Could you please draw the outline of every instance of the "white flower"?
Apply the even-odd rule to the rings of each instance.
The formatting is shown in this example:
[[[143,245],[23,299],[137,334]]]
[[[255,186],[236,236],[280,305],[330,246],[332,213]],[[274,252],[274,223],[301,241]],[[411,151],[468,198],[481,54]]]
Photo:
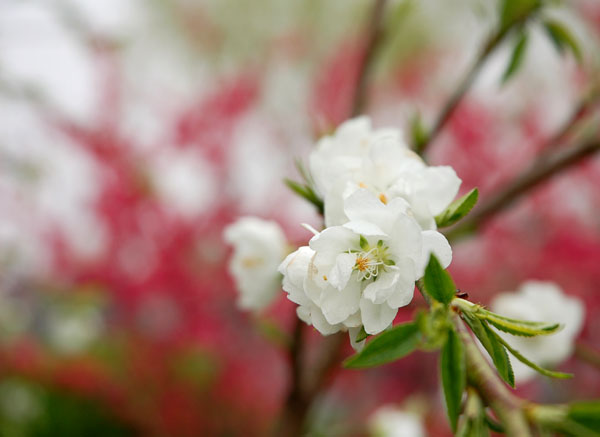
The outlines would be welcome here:
[[[496,296],[490,306],[493,311],[501,315],[517,319],[546,322],[555,322],[564,325],[562,330],[554,334],[530,338],[526,337],[516,337],[504,333],[500,333],[510,345],[534,362],[543,366],[553,367],[567,359],[573,351],[575,339],[581,330],[584,318],[584,308],[582,303],[579,299],[565,295],[559,286],[551,282],[529,281],[521,285],[519,292],[511,293],[503,293]],[[517,360],[511,360],[517,381],[523,383],[535,376],[536,372]]]
[[[421,417],[414,413],[402,410],[393,406],[384,406],[375,411],[369,420],[369,425],[370,435],[374,437],[425,437],[425,431]]]
[[[384,203],[399,197],[404,199],[410,204],[413,215],[423,229],[436,229],[434,217],[443,211],[456,196],[461,182],[452,168],[447,166],[429,167],[402,141],[400,132],[395,129],[384,129],[372,131],[368,117],[360,117],[343,123],[334,135],[322,138],[310,157],[310,169],[317,191],[323,196],[325,204],[325,221],[327,226],[339,225],[348,221],[343,208],[344,200],[358,189],[365,188],[371,191]]]
[[[289,298],[301,306],[298,310],[299,316],[326,335],[348,327],[357,332],[362,325],[368,334],[376,334],[384,330],[392,323],[398,308],[409,304],[413,296],[415,281],[421,277],[431,252],[435,253],[444,267],[450,264],[452,253],[447,240],[437,231],[423,231],[412,217],[408,215],[408,203],[401,198],[394,199],[386,205],[381,202],[369,191],[360,189],[346,199],[344,211],[350,221],[342,226],[329,227],[311,239],[308,247],[301,248],[285,260],[279,268],[284,277],[284,290],[289,293]]]
[[[260,310],[269,305],[276,295],[280,288],[280,277],[277,272],[277,268],[286,255],[287,245],[285,235],[277,223],[260,219],[255,217],[243,217],[226,228],[224,232],[224,237],[226,241],[234,246],[234,253],[229,266],[230,271],[234,278],[240,294],[238,304],[242,309]]]

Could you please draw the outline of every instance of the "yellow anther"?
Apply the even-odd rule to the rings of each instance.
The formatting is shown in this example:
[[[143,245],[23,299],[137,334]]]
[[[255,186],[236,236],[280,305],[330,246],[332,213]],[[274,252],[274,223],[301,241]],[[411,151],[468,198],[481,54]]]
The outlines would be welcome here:
[[[378,197],[380,201],[384,204],[387,204],[388,200],[385,194],[384,193],[380,193]]]
[[[362,257],[358,257],[356,260],[356,264],[355,265],[360,271],[364,271],[368,268],[369,258]]]

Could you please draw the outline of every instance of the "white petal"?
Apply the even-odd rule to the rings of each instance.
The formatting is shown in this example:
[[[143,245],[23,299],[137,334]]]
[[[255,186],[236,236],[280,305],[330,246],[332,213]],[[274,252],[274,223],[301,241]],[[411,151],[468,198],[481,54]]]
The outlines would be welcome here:
[[[348,282],[352,273],[354,265],[356,264],[356,259],[357,255],[353,253],[342,253],[337,256],[335,264],[328,277],[328,283],[339,291],[343,290]]]
[[[402,262],[397,263],[399,277],[394,290],[388,299],[387,304],[392,308],[399,308],[407,305],[411,302],[414,292],[416,277],[415,263],[410,259],[406,259]]]
[[[441,213],[455,198],[461,185],[461,179],[457,176],[455,170],[448,166],[439,166],[435,167],[429,167],[423,171],[426,183],[421,193],[428,204],[431,212],[434,216]]]
[[[452,250],[446,238],[440,233],[436,231],[428,230],[422,232],[423,240],[423,250],[418,268],[418,278],[422,277],[430,257],[432,252],[438,259],[443,268],[449,267],[452,259]]]
[[[349,281],[345,289],[341,291],[337,290],[332,287],[328,287],[322,294],[321,304],[321,308],[326,319],[330,324],[336,324],[341,323],[359,309],[359,304],[361,293],[361,286],[359,282],[355,281]]]
[[[353,328],[362,326],[362,323],[360,311],[357,311],[357,312],[348,317],[343,323],[345,327],[349,328]]]
[[[324,200],[324,218],[326,227],[341,225],[347,222],[348,220],[344,211],[344,194],[348,181],[345,179],[341,179],[334,184],[325,195]]]
[[[361,299],[360,304],[361,314],[365,331],[369,334],[373,335],[383,331],[392,323],[397,313],[397,309],[392,309],[386,304],[375,304],[367,299]]]
[[[392,296],[387,301],[388,305],[393,308],[399,308],[408,305],[412,301],[414,294],[414,290],[415,286],[413,282],[411,287],[402,288],[398,287]]]
[[[356,234],[359,234],[365,236],[374,236],[386,238],[387,236],[385,232],[380,228],[376,225],[370,222],[359,220],[361,221],[350,221],[342,226],[352,231]]]
[[[382,272],[379,277],[365,288],[363,292],[363,297],[370,300],[372,302],[378,304],[385,302],[392,293],[393,293],[400,278],[399,270],[396,266],[386,267],[387,272]]]
[[[390,248],[392,254],[400,260],[407,258],[412,259],[415,263],[419,261],[421,256],[423,243],[422,230],[414,219],[404,214],[399,214],[396,218],[393,224],[389,239],[387,242]]]
[[[378,224],[382,215],[385,216],[386,212],[385,205],[373,194],[369,191],[365,189],[359,189],[347,198],[345,199],[344,208],[346,215],[351,221],[363,221],[372,222]]]
[[[329,335],[339,331],[341,327],[340,325],[328,323],[320,309],[315,306],[311,306],[311,318],[312,324],[321,334],[325,335]]]
[[[341,226],[335,226],[324,229],[319,235],[313,236],[309,242],[310,248],[322,255],[328,255],[333,257],[331,261],[332,265],[336,256],[340,253],[345,252],[354,245],[353,244],[357,237],[352,231]]]

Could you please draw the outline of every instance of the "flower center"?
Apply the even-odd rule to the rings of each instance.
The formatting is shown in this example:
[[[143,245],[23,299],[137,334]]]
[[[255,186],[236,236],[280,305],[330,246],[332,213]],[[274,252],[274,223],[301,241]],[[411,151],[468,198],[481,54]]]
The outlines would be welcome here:
[[[395,262],[389,258],[388,247],[384,245],[382,240],[379,240],[376,246],[371,247],[365,237],[361,236],[360,243],[362,251],[354,251],[357,255],[356,261],[353,269],[358,272],[357,279],[360,281],[372,279],[375,280],[381,272],[387,266],[395,265]]]

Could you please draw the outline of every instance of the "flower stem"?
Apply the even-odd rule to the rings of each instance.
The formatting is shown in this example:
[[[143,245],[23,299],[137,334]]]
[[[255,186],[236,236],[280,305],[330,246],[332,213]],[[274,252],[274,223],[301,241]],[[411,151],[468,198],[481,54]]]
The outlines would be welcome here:
[[[467,376],[468,376],[468,385],[477,391],[483,400],[496,414],[506,429],[506,434],[515,437],[531,437],[531,432],[524,412],[527,402],[513,395],[490,366],[475,343],[471,335],[458,315],[454,315],[453,320],[456,329],[465,347]]]

